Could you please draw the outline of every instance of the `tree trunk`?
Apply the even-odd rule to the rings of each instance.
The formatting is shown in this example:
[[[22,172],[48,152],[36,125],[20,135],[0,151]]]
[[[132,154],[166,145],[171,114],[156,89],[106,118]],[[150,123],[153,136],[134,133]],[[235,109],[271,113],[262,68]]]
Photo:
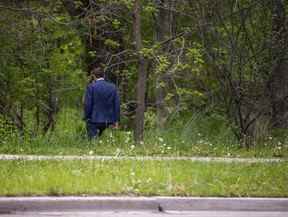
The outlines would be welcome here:
[[[279,128],[288,128],[288,62],[287,58],[288,38],[288,28],[286,16],[285,5],[284,0],[272,0],[272,46],[271,50],[272,60],[272,66],[270,78],[268,82],[268,89],[270,96],[270,101],[272,117],[272,126]]]
[[[48,78],[50,79],[49,82],[48,92],[47,105],[47,109],[45,113],[47,120],[43,128],[44,135],[45,134],[51,129],[53,131],[55,127],[56,115],[58,111],[58,102],[57,97],[54,92],[53,89],[54,88],[52,78]]]
[[[145,60],[143,56],[140,51],[141,51],[142,47],[141,26],[141,16],[140,18],[141,9],[140,0],[134,0],[133,23],[134,36],[136,51],[138,55],[138,70],[137,91],[137,106],[136,113],[135,126],[134,137],[136,142],[139,142],[143,140],[144,130],[144,121],[145,103],[146,81],[147,74],[146,73],[146,65]]]
[[[174,14],[172,13],[172,9],[174,6],[174,1],[172,0],[163,0],[159,1],[158,6],[159,12],[157,17],[156,32],[156,40],[161,43],[162,42],[172,37],[173,35],[173,28]],[[167,77],[164,72],[163,74],[158,75],[156,79],[156,97],[157,119],[157,125],[160,129],[164,127],[168,114],[168,112],[165,105],[165,99],[167,92],[166,94],[165,88],[167,81]],[[170,43],[168,43],[161,49],[164,54],[168,52],[169,52],[170,47]]]

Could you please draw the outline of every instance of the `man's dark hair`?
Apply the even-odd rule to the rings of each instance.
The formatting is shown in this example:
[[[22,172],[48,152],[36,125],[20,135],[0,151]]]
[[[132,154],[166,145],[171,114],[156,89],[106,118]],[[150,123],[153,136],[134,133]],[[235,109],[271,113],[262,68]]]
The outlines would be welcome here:
[[[90,73],[91,76],[97,78],[104,77],[104,70],[100,67],[96,67],[92,69]]]

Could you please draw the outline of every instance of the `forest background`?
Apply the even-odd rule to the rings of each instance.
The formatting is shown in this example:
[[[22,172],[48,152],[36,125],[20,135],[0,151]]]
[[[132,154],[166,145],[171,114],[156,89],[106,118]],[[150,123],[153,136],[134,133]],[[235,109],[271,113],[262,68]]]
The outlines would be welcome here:
[[[216,155],[236,155],[243,152],[254,155],[283,156],[288,155],[288,61],[287,57],[288,37],[287,0],[281,0],[133,0],[35,0],[0,0],[0,7],[0,136],[0,152],[5,153],[89,153],[120,154],[125,150],[129,155],[137,149],[141,153],[151,154]],[[118,86],[121,99],[121,127],[119,131],[108,130],[102,139],[96,141],[92,144],[85,138],[85,124],[82,120],[83,95],[89,79],[89,69],[100,64],[105,70],[106,78]]]

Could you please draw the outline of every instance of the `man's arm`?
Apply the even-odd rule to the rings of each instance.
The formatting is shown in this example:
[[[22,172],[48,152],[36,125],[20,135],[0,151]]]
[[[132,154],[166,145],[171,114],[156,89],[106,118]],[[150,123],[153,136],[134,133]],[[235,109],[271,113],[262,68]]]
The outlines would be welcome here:
[[[90,85],[86,88],[84,103],[84,118],[87,122],[87,120],[91,119],[92,107],[92,89]]]

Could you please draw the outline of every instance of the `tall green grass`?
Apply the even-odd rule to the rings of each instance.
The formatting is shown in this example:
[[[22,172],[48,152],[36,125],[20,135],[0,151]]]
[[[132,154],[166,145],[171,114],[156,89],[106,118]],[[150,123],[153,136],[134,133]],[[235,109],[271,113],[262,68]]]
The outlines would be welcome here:
[[[107,129],[101,137],[96,140],[89,141],[86,137],[86,130],[85,124],[82,120],[81,113],[75,109],[68,108],[58,113],[57,121],[54,131],[49,131],[46,135],[41,134],[35,135],[31,134],[28,129],[24,137],[19,138],[15,132],[11,133],[6,133],[5,139],[0,139],[0,153],[11,154],[22,154],[77,155],[133,155],[188,156],[226,156],[230,157],[234,156],[243,157],[288,157],[288,137],[283,133],[277,136],[267,135],[262,142],[249,150],[239,148],[239,144],[227,122],[221,115],[215,114],[205,114],[197,112],[191,114],[177,115],[170,119],[165,129],[159,130],[155,129],[155,114],[151,112],[146,113],[145,138],[142,144],[134,144],[132,129],[128,129],[122,125],[119,130]],[[34,126],[30,123],[32,128]]]

